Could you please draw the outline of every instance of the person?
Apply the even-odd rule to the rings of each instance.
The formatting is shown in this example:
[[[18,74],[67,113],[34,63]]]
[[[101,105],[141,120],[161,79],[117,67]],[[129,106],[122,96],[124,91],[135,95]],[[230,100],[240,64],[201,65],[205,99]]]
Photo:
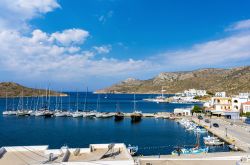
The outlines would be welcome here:
[[[177,151],[179,157],[181,153],[181,150],[178,146]]]

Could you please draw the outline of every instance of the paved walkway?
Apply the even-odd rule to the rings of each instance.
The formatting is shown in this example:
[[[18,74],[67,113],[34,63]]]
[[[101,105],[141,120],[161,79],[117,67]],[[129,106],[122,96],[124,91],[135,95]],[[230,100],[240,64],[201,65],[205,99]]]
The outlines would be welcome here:
[[[222,119],[216,118],[209,119],[211,122],[211,124],[216,123],[220,124],[218,128],[212,126],[210,129],[210,123],[207,123],[203,121],[205,120],[200,120],[194,117],[191,119],[198,124],[202,125],[203,126],[209,131],[230,144],[234,144],[235,145],[242,150],[246,152],[250,152],[250,134],[249,129],[250,131],[250,126],[244,126],[236,124],[230,125],[232,124]]]
[[[247,155],[246,153],[238,152],[223,152],[219,153],[211,153],[192,155],[180,155],[182,156],[164,155],[160,157],[160,158],[156,156],[151,156],[141,157],[138,159],[139,165],[146,165],[150,164],[155,165],[163,165],[161,164],[168,165],[236,165],[236,162],[240,160],[243,157]]]

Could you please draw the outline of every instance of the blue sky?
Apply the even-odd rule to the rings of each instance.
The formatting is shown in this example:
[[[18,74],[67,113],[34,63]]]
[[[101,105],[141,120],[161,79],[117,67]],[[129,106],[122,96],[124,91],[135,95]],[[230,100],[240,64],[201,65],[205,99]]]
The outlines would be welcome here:
[[[54,89],[62,89],[66,90],[83,89],[88,86],[93,90],[113,84],[129,77],[133,77],[141,79],[151,78],[161,72],[168,71],[192,70],[200,68],[214,67],[227,68],[245,65],[249,65],[250,57],[250,14],[249,9],[250,1],[206,0],[202,1],[194,0],[185,1],[177,0],[173,1],[161,0],[154,1],[150,0],[48,0],[39,0],[35,1],[29,0],[18,0],[11,2],[7,0],[0,0],[0,42],[6,44],[0,45],[0,64],[4,67],[0,68],[1,81],[15,81],[31,87],[45,87],[49,82]]]

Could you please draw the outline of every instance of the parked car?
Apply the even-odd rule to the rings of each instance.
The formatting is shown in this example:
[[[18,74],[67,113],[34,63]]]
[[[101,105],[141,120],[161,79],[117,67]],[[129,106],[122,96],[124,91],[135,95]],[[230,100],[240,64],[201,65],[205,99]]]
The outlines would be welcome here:
[[[210,120],[209,119],[205,119],[206,124],[207,123],[210,123]]]
[[[203,120],[203,118],[200,114],[198,117],[199,120]]]
[[[250,124],[250,118],[246,118],[245,121],[246,124]]]
[[[215,123],[213,123],[213,127],[219,127],[219,124]]]

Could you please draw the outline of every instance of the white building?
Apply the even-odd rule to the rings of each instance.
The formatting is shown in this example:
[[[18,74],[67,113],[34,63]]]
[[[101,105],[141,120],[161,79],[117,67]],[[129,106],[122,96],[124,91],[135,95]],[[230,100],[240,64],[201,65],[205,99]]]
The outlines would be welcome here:
[[[192,115],[191,111],[192,113],[192,108],[176,108],[174,109],[174,113],[175,115],[186,116],[191,116]]]
[[[226,97],[226,92],[216,92],[215,95],[215,97]]]
[[[242,111],[242,104],[248,101],[249,101],[249,100],[248,96],[239,94],[240,95],[232,97],[232,110],[235,111],[240,111],[238,112]]]
[[[250,112],[250,101],[249,101],[247,102],[246,102],[242,104],[243,108],[243,113]]]
[[[239,93],[239,97],[242,98],[248,98],[249,100],[250,96],[250,93]]]
[[[206,90],[200,90],[192,89],[188,89],[190,90],[185,90],[183,94],[184,94],[184,96],[188,97],[203,96],[207,95]]]

